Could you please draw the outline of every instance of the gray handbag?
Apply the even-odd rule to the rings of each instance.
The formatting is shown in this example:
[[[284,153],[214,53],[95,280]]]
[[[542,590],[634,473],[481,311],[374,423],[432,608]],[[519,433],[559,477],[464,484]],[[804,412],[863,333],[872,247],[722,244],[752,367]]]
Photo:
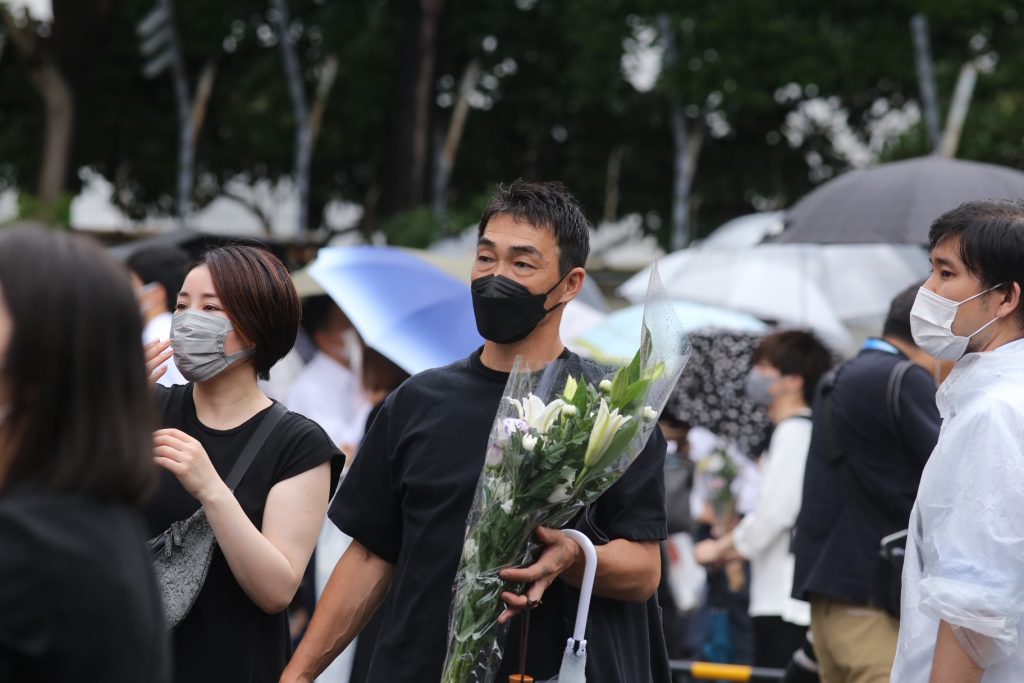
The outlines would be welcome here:
[[[168,626],[173,629],[187,616],[194,604],[205,582],[216,543],[215,536],[206,516],[204,508],[200,508],[187,519],[172,523],[168,529],[148,542]],[[288,410],[282,404],[275,402],[262,419],[258,427],[247,443],[225,481],[228,487],[234,491],[249,469],[270,434]]]

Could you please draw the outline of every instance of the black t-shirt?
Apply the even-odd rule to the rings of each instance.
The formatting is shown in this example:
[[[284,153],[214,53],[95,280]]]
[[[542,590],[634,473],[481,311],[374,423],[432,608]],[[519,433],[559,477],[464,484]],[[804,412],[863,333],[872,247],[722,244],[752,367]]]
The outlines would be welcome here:
[[[214,551],[206,581],[191,611],[172,633],[175,677],[183,683],[219,682],[224,681],[277,682],[290,654],[290,640],[286,613],[266,614],[248,598],[235,579],[221,550],[217,547]],[[278,423],[235,492],[240,505],[257,528],[261,528],[267,496],[275,484],[332,461],[332,491],[344,457],[315,422],[290,411]],[[201,423],[196,415],[191,383],[167,388],[157,387],[161,410],[161,427],[179,429],[200,441],[221,477],[225,479],[268,408],[236,428],[225,430],[210,429]],[[145,511],[151,537],[163,532],[172,522],[185,519],[199,509],[199,504],[169,472],[162,470],[159,489]]]
[[[797,522],[793,548],[795,559],[793,596],[805,600],[813,594],[862,605],[875,604],[880,561],[879,540],[887,533],[906,528],[924,467],[937,441],[941,421],[935,402],[936,385],[929,373],[919,366],[910,366],[903,378],[900,395],[900,424],[894,430],[887,407],[886,394],[891,372],[906,356],[868,348],[846,363],[839,373],[832,400],[836,437],[843,446],[848,464],[885,518],[892,520],[890,529],[879,530],[847,493],[841,472],[827,460],[827,435],[823,421],[825,410],[820,391],[815,402],[813,414],[814,427],[806,466],[801,509]]]
[[[488,437],[509,375],[484,367],[477,351],[466,360],[414,376],[388,397],[360,447],[360,451],[329,510],[330,520],[376,555],[395,565],[391,588],[383,606],[382,625],[368,681],[398,683],[440,679],[447,642],[447,618],[464,537],[466,519],[483,464]],[[593,505],[578,525],[598,543],[614,538],[655,541],[666,536],[663,470],[665,442],[658,431],[624,475]],[[557,580],[545,595],[543,605],[532,613],[528,652],[530,673],[541,678],[554,676],[572,628],[578,591]],[[648,642],[648,604],[634,604],[594,598],[591,624],[600,619],[604,633],[623,637],[622,629],[641,646],[630,664],[636,668],[622,680],[639,683],[650,678]],[[605,369],[571,354],[563,354],[574,373],[601,378]],[[511,637],[504,659],[509,672],[518,660],[518,647]],[[504,668],[497,680],[508,678]],[[519,631],[515,622],[509,633]]]
[[[159,594],[145,542],[143,522],[137,511],[121,504],[100,502],[84,496],[47,494],[25,488],[0,495],[0,683],[136,683],[141,681],[170,682],[170,650]]]

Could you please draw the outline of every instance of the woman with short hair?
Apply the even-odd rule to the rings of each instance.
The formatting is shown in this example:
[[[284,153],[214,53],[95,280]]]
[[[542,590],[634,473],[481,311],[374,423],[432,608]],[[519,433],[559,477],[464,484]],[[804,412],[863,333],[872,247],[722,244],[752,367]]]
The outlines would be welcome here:
[[[301,415],[288,412],[275,427],[234,493],[223,481],[274,402],[262,392],[256,380],[269,378],[270,369],[294,345],[301,309],[290,275],[281,262],[267,251],[249,246],[226,246],[209,251],[189,273],[177,298],[171,341],[176,365],[191,383],[170,388],[156,387],[161,408],[160,427],[154,434],[155,462],[164,470],[157,494],[146,511],[151,532],[154,536],[203,507],[217,542],[206,580],[193,607],[173,632],[175,676],[181,682],[224,681],[277,681],[290,653],[286,609],[299,587],[344,458],[320,427]],[[150,350],[151,366],[167,356],[166,344]]]
[[[73,683],[146,681],[164,683],[170,680],[170,649],[138,505],[156,482],[157,471],[152,462],[152,416],[141,345],[142,324],[128,274],[99,248],[85,240],[39,229],[0,230],[0,681]]]

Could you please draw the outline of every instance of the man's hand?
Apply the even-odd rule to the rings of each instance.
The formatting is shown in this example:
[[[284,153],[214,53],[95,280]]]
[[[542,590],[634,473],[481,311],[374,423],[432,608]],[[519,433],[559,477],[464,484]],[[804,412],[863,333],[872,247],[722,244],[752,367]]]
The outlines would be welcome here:
[[[506,605],[506,609],[499,617],[499,623],[504,624],[521,612],[540,603],[544,593],[556,578],[582,560],[582,551],[576,543],[561,531],[544,527],[538,527],[535,532],[536,537],[545,547],[537,561],[530,566],[518,569],[507,569],[500,572],[500,577],[507,582],[528,584],[527,591],[521,595],[506,591],[501,596]]]

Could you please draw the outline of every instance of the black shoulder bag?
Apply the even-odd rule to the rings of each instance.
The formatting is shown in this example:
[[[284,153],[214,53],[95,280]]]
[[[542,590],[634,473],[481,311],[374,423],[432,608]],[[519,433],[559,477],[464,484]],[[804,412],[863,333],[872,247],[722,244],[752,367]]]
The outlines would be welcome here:
[[[880,607],[898,620],[900,609],[902,574],[907,536],[907,529],[887,518],[874,502],[850,465],[835,430],[832,400],[834,391],[841,369],[841,367],[823,379],[824,414],[822,423],[827,433],[826,446],[827,461],[841,473],[845,490],[851,500],[882,536],[879,543],[879,552],[882,560],[877,599]],[[891,371],[887,382],[886,399],[887,416],[895,433],[899,434],[900,414],[899,402],[903,377],[913,364],[911,360],[899,361]]]
[[[204,508],[200,508],[187,519],[172,523],[168,529],[148,542],[168,626],[173,629],[186,617],[198,597],[206,578],[216,542],[215,536],[206,516]],[[245,445],[242,452],[225,481],[232,493],[242,480],[270,435],[287,411],[282,404],[275,402],[264,416],[256,430]]]

